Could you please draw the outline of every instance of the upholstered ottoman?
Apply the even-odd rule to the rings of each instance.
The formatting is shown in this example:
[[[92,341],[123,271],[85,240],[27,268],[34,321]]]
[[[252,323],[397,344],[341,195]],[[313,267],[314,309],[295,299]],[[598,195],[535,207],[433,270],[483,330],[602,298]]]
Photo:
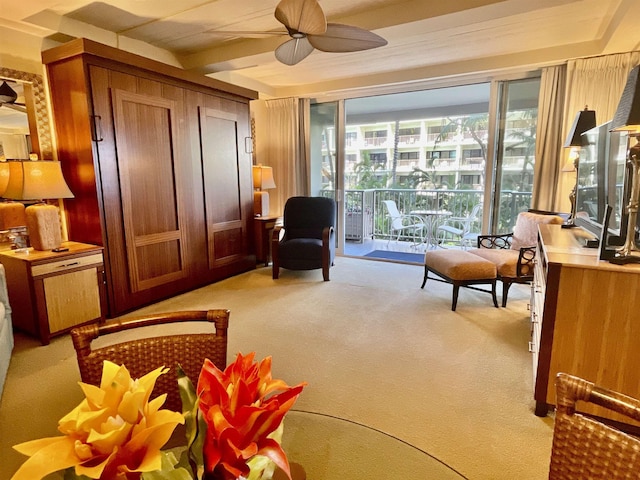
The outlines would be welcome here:
[[[495,264],[478,256],[462,250],[437,250],[425,252],[425,269],[424,278],[421,288],[424,288],[428,278],[428,271],[440,277],[431,279],[453,284],[452,312],[456,310],[459,288],[461,286],[484,292],[491,293],[494,305],[497,309],[496,287],[497,271]],[[486,290],[472,285],[486,284],[491,286],[491,290]]]

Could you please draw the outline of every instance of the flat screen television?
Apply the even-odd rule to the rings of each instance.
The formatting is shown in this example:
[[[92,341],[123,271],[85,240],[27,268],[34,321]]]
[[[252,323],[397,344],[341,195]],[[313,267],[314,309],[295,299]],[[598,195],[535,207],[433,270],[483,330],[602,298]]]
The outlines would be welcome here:
[[[624,183],[631,179],[627,171],[626,161],[627,153],[627,132],[609,132],[608,155],[608,172],[607,195],[608,203],[612,206],[612,211],[609,226],[610,233],[615,234],[624,238],[627,226],[627,217],[626,206],[629,200],[630,186]]]
[[[579,153],[579,160],[577,174],[576,199],[576,224],[596,234],[600,231],[605,211],[605,207],[608,201],[608,165],[609,123],[604,123],[582,134],[582,146]]]
[[[612,207],[608,231],[610,244],[622,244],[626,234],[627,220],[626,206],[628,202],[630,186],[626,163],[627,139],[627,132],[610,132],[611,122],[607,122],[583,133],[577,176],[576,205],[576,224],[588,230],[596,236],[600,235],[607,204]]]

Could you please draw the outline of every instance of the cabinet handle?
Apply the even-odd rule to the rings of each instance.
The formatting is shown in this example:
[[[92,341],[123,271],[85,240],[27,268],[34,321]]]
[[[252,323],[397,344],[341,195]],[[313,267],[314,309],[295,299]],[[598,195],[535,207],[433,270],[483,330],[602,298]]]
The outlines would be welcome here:
[[[77,261],[75,262],[74,262],[66,264],[62,264],[57,267],[58,268],[66,268],[78,265],[81,263]]]
[[[96,142],[100,142],[104,140],[102,135],[101,120],[101,116],[97,115],[92,115],[91,117],[93,121],[93,133],[92,131],[93,136],[92,140]]]

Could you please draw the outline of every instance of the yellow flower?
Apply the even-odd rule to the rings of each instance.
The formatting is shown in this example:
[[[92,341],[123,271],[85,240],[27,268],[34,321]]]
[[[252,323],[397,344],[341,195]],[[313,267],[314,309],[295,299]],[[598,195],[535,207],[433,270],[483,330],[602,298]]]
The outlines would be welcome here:
[[[100,387],[79,383],[86,398],[72,411],[60,420],[58,428],[65,436],[48,438],[27,442],[14,446],[16,450],[30,457],[13,476],[11,480],[37,480],[53,472],[75,466],[76,475],[84,475],[92,479],[120,479],[133,478],[132,472],[150,472],[161,468],[161,447],[168,441],[177,425],[184,423],[183,414],[160,409],[166,398],[166,394],[149,401],[150,396],[157,378],[168,370],[161,367],[134,381],[125,367],[105,361]]]

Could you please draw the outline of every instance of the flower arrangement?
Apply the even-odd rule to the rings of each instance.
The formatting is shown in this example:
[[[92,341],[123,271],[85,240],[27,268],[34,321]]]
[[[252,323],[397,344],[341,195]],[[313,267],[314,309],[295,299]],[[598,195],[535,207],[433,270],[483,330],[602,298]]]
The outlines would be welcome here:
[[[255,353],[244,356],[240,354],[223,372],[207,359],[204,363],[196,387],[178,366],[178,379],[183,407],[182,413],[161,409],[167,394],[149,400],[157,378],[169,370],[161,367],[138,379],[132,379],[126,367],[105,361],[100,387],[79,382],[86,398],[73,410],[59,421],[58,429],[65,435],[26,442],[13,447],[29,457],[13,476],[11,480],[36,480],[56,471],[65,470],[65,480],[232,480],[241,479],[254,480],[270,478],[277,465],[290,477],[289,463],[280,445],[284,416],[293,405],[306,383],[292,387],[271,377],[271,356],[254,363]],[[172,450],[161,451],[178,424],[185,424],[187,447],[178,462]]]

